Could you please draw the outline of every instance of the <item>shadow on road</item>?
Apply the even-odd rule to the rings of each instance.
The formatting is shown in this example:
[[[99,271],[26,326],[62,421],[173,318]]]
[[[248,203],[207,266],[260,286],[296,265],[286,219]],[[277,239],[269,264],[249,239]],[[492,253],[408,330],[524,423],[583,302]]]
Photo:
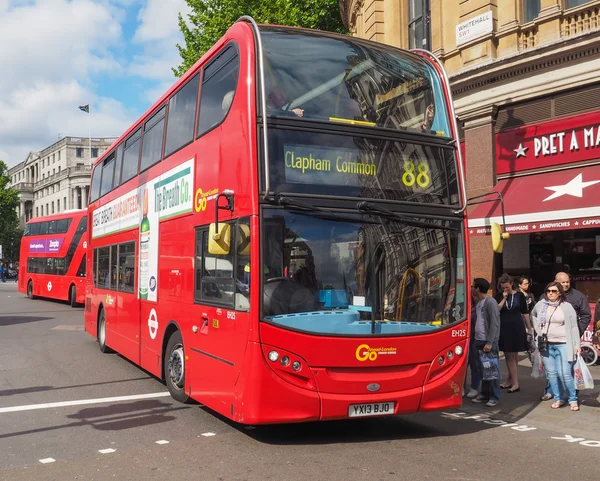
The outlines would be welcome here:
[[[0,391],[0,397],[40,392],[64,390],[83,387],[89,387],[102,385],[115,384],[141,380],[152,379],[149,375],[145,377],[141,377],[129,379],[125,379],[110,381],[64,386],[35,386],[24,388],[11,389]]]
[[[44,316],[45,317],[39,316],[31,316],[9,315],[0,315],[0,326],[16,325],[47,320],[52,319],[52,317]]]
[[[74,414],[66,415],[66,419],[74,419],[72,423],[37,428],[24,431],[0,434],[0,439],[8,438],[32,434],[37,434],[77,427],[90,427],[102,431],[120,431],[173,421],[177,418],[172,413],[191,408],[187,406],[175,407],[171,404],[155,400],[144,400],[131,403],[122,403],[101,407],[85,408]]]

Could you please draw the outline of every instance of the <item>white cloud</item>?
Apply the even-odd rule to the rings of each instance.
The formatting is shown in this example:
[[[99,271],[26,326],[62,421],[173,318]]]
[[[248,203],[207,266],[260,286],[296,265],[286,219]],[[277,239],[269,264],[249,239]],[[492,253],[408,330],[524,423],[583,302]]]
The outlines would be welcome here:
[[[24,160],[30,151],[43,149],[57,140],[59,134],[73,136],[87,136],[89,120],[93,137],[119,136],[137,117],[139,112],[132,108],[141,99],[151,105],[175,80],[170,68],[180,64],[180,59],[175,45],[183,41],[177,22],[178,13],[188,14],[189,8],[184,0],[0,0],[0,123],[0,158],[12,166]],[[144,85],[135,99],[119,101],[99,95],[95,92],[103,78],[118,78],[124,82]],[[125,38],[123,26],[135,14],[138,24],[132,39]],[[93,113],[89,115],[77,110],[77,106],[90,103]],[[128,58],[136,49],[137,55]]]

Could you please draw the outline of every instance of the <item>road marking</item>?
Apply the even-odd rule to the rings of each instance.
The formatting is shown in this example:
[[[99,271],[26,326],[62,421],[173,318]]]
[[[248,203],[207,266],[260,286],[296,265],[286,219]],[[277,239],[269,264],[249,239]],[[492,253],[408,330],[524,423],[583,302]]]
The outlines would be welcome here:
[[[106,398],[100,398],[47,403],[18,406],[6,407],[0,408],[0,413],[6,413],[24,411],[53,408],[106,403],[145,399],[164,397],[170,396],[170,392],[161,392],[159,393],[154,393],[135,395],[121,396]]]
[[[169,444],[169,441],[165,440],[159,440],[155,442],[155,443],[160,445]]]
[[[51,458],[43,458],[45,459],[40,459],[39,462],[43,464],[51,463],[55,462],[55,459]]]
[[[201,435],[205,437],[209,437],[214,436],[217,434],[210,432],[206,432],[208,433],[202,433]]]
[[[117,450],[110,448],[106,449],[102,449],[98,451],[99,453],[104,454],[114,453]]]

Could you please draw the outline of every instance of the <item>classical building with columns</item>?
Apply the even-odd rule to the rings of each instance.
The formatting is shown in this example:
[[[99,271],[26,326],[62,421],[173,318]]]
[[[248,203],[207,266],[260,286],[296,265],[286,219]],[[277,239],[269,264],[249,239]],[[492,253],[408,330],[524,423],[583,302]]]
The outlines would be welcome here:
[[[539,295],[557,271],[564,270],[572,274],[575,285],[593,301],[600,297],[600,1],[572,0],[339,0],[342,17],[353,35],[405,48],[424,48],[434,53],[444,64],[450,79],[466,165],[468,196],[494,191],[503,194],[507,230],[512,234],[501,255],[494,255],[490,249],[489,222],[501,219],[500,203],[492,202],[470,208],[471,276],[496,280],[502,272],[533,277],[535,295]]]
[[[33,218],[62,212],[66,210],[77,209],[87,207],[92,162],[109,148],[116,138],[92,138],[90,143],[90,138],[64,137],[52,145],[39,152],[30,152],[25,161],[9,169],[9,175],[11,179],[11,186],[18,190],[20,195],[19,217],[22,225]]]

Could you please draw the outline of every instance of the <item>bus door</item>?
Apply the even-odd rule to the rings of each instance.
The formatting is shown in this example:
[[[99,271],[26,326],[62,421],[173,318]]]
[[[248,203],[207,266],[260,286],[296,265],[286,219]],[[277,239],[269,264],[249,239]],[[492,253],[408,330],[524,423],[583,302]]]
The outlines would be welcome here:
[[[196,232],[195,255],[195,302],[192,308],[193,324],[198,327],[198,332],[191,336],[188,351],[193,360],[193,367],[189,373],[192,395],[215,396],[218,400],[226,405],[230,402],[236,380],[240,371],[246,345],[250,320],[249,286],[250,234],[248,218],[243,222],[219,223],[218,233],[215,224],[198,228]]]

